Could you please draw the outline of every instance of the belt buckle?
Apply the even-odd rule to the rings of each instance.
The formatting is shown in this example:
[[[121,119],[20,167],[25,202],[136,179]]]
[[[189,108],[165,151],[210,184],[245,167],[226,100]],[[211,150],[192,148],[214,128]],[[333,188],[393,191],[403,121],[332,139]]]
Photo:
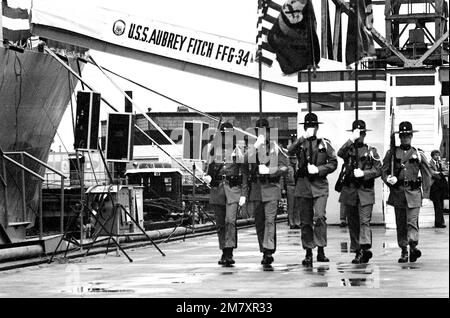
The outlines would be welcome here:
[[[404,180],[403,182],[403,186],[406,187],[410,186],[409,185],[409,181],[408,180]]]
[[[226,175],[222,175],[222,181],[226,181],[227,180],[227,176]]]

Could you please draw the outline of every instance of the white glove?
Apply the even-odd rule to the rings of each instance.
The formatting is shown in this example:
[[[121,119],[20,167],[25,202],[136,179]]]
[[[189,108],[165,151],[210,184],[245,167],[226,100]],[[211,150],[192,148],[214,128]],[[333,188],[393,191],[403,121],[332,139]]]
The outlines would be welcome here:
[[[265,144],[265,137],[264,135],[260,135],[260,137],[259,135],[254,145],[255,148],[259,148],[261,145]]]
[[[314,136],[315,128],[313,127],[311,127],[306,129],[303,135],[303,137],[307,139],[312,137]]]
[[[398,179],[394,176],[389,175],[387,178],[387,182],[392,185],[395,185],[397,183]]]
[[[259,174],[264,175],[266,175],[270,173],[270,169],[265,165],[259,165]]]
[[[309,174],[318,174],[319,172],[319,170],[317,166],[310,164],[308,164],[308,170]]]
[[[433,205],[431,200],[426,198],[423,198],[422,201],[422,205],[423,207],[427,206],[431,206]]]
[[[241,196],[239,200],[239,206],[242,207],[246,202],[246,198],[245,196]]]
[[[352,133],[350,137],[350,139],[353,143],[354,142],[360,137],[360,133],[361,133],[360,129],[355,129]]]
[[[207,184],[209,185],[211,183],[212,179],[212,177],[208,175],[204,175],[203,177],[203,181]]]
[[[358,168],[354,170],[354,175],[357,179],[358,178],[364,177],[364,171],[363,171],[359,168]]]

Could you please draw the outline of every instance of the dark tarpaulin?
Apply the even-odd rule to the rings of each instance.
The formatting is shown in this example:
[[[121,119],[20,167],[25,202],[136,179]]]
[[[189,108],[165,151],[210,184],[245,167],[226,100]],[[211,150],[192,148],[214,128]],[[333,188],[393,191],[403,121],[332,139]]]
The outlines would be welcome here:
[[[286,74],[292,74],[299,71],[304,70],[310,65],[319,63],[320,59],[320,46],[316,31],[316,20],[313,6],[311,0],[287,0],[283,7],[277,21],[273,26],[268,35],[268,43],[275,51],[281,70]]]

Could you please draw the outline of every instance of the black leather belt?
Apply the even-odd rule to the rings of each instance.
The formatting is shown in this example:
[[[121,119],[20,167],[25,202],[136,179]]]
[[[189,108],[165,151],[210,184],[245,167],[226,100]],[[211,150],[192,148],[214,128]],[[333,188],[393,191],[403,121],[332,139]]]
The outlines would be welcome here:
[[[225,182],[229,182],[229,183],[231,187],[236,186],[240,186],[242,183],[242,175],[235,176],[231,176],[223,175],[221,176],[215,177],[211,183],[212,186],[218,186],[220,183]]]
[[[258,178],[261,183],[279,183],[281,178],[280,176],[275,177],[271,177],[266,175],[258,175]]]
[[[402,186],[406,188],[410,187],[412,189],[417,189],[421,187],[422,181],[420,178],[418,179],[413,181],[411,180],[398,180],[396,184],[393,186]]]

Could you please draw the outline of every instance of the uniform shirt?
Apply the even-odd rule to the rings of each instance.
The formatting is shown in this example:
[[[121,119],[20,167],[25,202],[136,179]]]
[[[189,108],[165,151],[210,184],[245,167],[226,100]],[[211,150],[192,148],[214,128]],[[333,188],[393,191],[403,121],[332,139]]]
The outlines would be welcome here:
[[[307,178],[309,177],[299,177],[297,180],[295,195],[297,197],[313,198],[328,195],[329,191],[328,181],[326,177],[329,174],[335,171],[337,167],[337,159],[335,151],[327,139],[319,139],[315,138],[308,140],[301,136],[298,140],[289,147],[289,155],[296,155],[298,159],[298,168],[303,170],[306,168],[309,161],[318,167],[319,172],[312,181]]]
[[[356,144],[356,146],[358,157],[357,167],[363,171],[364,175],[361,179],[368,181],[369,180],[375,179],[381,175],[381,170],[382,164],[380,156],[379,156],[375,147],[371,147],[366,144]],[[340,196],[339,201],[345,204],[353,206],[358,206],[358,200],[362,207],[363,206],[375,203],[375,194],[374,187],[364,187],[363,185],[352,182],[350,185],[343,185]],[[355,148],[355,144],[349,139],[341,148],[338,152],[338,156],[344,160],[344,164],[349,171],[353,170],[355,166],[354,162],[356,153]],[[354,177],[352,172],[351,177]]]
[[[224,161],[217,161],[214,159],[208,166],[207,174],[211,176],[212,180],[222,179],[223,176],[231,177],[233,176],[237,177],[242,176],[242,185],[240,186],[230,187],[229,182],[220,182],[218,186],[214,187],[211,187],[210,194],[210,204],[215,204],[222,205],[235,203],[239,202],[240,196],[248,196],[248,166],[245,162],[245,158],[242,152],[239,148],[236,148],[231,157],[232,160]]]
[[[252,175],[252,180],[250,187],[249,201],[259,201],[264,202],[277,201],[281,199],[281,179],[287,172],[287,158],[285,154],[281,152],[276,143],[272,141],[269,148],[266,144],[262,145],[257,149],[251,147],[248,152],[249,168]],[[269,169],[269,175],[259,175],[259,164],[265,164]],[[280,178],[280,181],[276,182],[261,182],[260,176],[271,178]]]
[[[391,150],[388,151],[383,161],[382,172],[382,179],[390,188],[390,193],[387,203],[398,208],[416,208],[421,207],[422,196],[425,198],[429,199],[432,172],[424,153],[422,150],[411,147],[400,146],[395,148],[394,167],[394,175],[397,177],[398,181],[396,185],[392,186],[387,182],[387,178],[391,173]],[[422,186],[423,194],[420,188],[412,190],[410,187],[404,187],[403,182],[406,181],[414,181],[418,180],[419,172],[422,178]]]

